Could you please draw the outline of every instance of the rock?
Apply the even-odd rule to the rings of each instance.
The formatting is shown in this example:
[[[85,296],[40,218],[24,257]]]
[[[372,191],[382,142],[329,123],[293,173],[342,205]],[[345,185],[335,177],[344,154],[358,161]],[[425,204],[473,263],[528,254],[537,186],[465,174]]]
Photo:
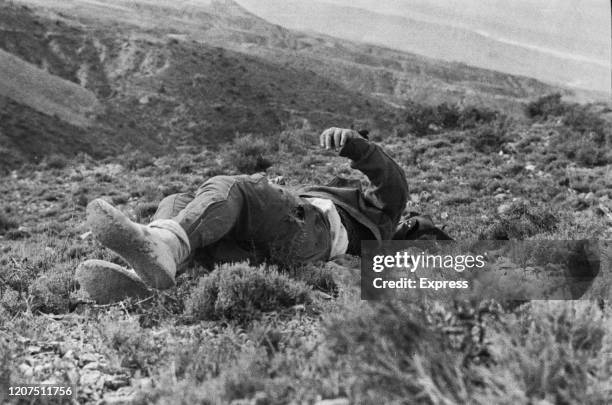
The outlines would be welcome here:
[[[138,380],[137,380],[135,384],[134,385],[138,387],[142,390],[150,390],[152,389],[154,385],[152,379],[148,378],[142,378]]]
[[[113,375],[106,379],[104,386],[112,390],[116,390],[120,388],[125,387],[129,385],[129,377],[125,375]]]
[[[530,171],[534,171],[536,168],[537,167],[533,164],[530,163],[525,165],[525,170]]]
[[[85,364],[83,367],[84,370],[97,370],[101,368],[101,367],[100,363],[96,362],[92,362]]]
[[[146,105],[147,104],[150,102],[150,98],[147,94],[139,99],[139,103],[142,105]]]
[[[322,291],[316,290],[313,293],[314,296],[320,299],[325,300],[332,300],[333,298],[332,296]]]
[[[63,358],[68,359],[75,359],[74,351],[72,350],[68,350],[63,356]]]
[[[315,405],[350,405],[349,399],[345,398],[336,398],[334,399],[330,399],[320,400],[315,403]]]
[[[507,203],[505,204],[498,205],[497,212],[499,215],[503,215],[509,212],[512,208],[512,204]]]
[[[79,356],[80,363],[83,364],[92,363],[90,362],[95,362],[98,360],[98,356],[92,353],[84,353]]]
[[[251,400],[247,399],[237,399],[230,402],[230,405],[252,405]]]
[[[27,352],[30,354],[36,354],[41,352],[42,351],[41,347],[37,346],[30,346],[27,348]]]
[[[578,197],[578,198],[573,199],[571,202],[571,207],[576,210],[581,211],[587,209],[589,205],[583,198]]]
[[[270,400],[265,392],[257,392],[253,398],[252,403],[254,405],[266,405],[270,404]]]
[[[19,371],[23,374],[24,377],[29,378],[33,376],[33,368],[28,365],[24,363],[23,363],[18,366]]]
[[[104,404],[109,405],[119,405],[130,404],[134,402],[136,398],[136,393],[127,393],[125,394],[117,392],[111,392],[104,395],[103,400]]]
[[[584,197],[584,201],[587,203],[591,204],[597,202],[597,198],[595,194],[592,192],[588,192]]]
[[[94,387],[101,386],[105,383],[102,380],[103,375],[100,371],[94,370],[87,370],[82,373],[79,380],[80,386],[89,387]]]

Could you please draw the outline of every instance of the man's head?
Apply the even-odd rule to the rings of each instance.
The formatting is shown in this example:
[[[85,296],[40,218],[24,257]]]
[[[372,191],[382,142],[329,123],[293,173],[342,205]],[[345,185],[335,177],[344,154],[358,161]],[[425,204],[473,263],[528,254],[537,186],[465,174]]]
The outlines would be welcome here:
[[[341,219],[333,202],[329,199],[315,198],[308,198],[307,200],[324,214],[330,224],[331,246],[330,258],[345,253],[348,247],[348,236],[346,230],[342,224]]]

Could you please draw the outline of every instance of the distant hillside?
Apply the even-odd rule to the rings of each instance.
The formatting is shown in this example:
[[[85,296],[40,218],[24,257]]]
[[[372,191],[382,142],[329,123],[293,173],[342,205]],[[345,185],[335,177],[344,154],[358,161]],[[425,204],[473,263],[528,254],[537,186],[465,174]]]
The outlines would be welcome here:
[[[11,83],[13,91],[2,92],[11,102],[10,114],[24,116],[30,107],[44,113],[34,122],[20,121],[18,130],[4,124],[2,138],[14,140],[0,145],[3,149],[18,148],[14,155],[34,160],[55,149],[51,144],[64,144],[58,152],[70,154],[83,150],[99,155],[125,149],[140,149],[159,154],[181,145],[214,145],[232,139],[236,133],[273,134],[286,127],[305,124],[317,129],[332,125],[361,126],[389,131],[402,119],[402,106],[407,99],[427,103],[454,102],[485,105],[512,113],[520,111],[525,100],[560,90],[532,79],[503,74],[454,63],[442,62],[400,52],[323,36],[297,33],[269,23],[251,14],[231,0],[206,2],[186,1],[179,2],[111,0],[104,2],[77,0],[58,1],[24,0],[0,3],[0,48],[11,55],[0,59],[0,67],[15,61],[36,74],[15,75],[5,69],[1,83]],[[49,108],[48,98],[52,96],[77,108],[79,117],[88,117],[86,122]],[[39,134],[37,142],[15,142],[25,132]],[[49,91],[60,84],[79,96],[75,98],[56,91]],[[27,77],[38,77],[44,85],[36,92],[37,83],[27,83]],[[62,123],[76,129],[45,132],[45,128],[58,128]],[[15,92],[17,88],[28,89],[29,98]],[[83,113],[96,105],[95,114]],[[12,3],[26,3],[34,6],[17,6]],[[77,142],[77,133],[87,133]]]
[[[548,9],[545,4],[530,2],[513,2],[511,7],[502,2],[452,1],[428,1],[412,0],[392,3],[395,11],[374,12],[360,7],[378,7],[369,2],[335,1],[345,5],[334,5],[327,1],[269,0],[237,0],[264,18],[289,28],[316,32],[356,41],[376,44],[448,61],[456,61],[509,73],[530,76],[546,81],[610,94],[610,22],[609,9],[603,3],[599,8],[607,17],[591,14],[574,17],[587,4],[574,5],[576,12],[560,20],[564,14]],[[390,3],[382,1],[380,7],[381,11]],[[575,32],[590,26],[593,31]],[[587,17],[598,17],[589,24]],[[553,25],[542,26],[546,22]]]

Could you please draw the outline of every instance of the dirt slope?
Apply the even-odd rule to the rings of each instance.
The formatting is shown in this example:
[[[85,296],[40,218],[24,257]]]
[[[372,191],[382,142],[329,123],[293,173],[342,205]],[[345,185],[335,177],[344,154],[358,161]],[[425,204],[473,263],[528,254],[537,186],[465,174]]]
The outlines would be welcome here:
[[[97,98],[92,92],[76,84],[49,73],[7,52],[0,50],[0,95],[8,97],[17,102],[28,106],[38,111],[51,116],[56,115],[62,120],[77,126],[85,126],[89,124],[88,114],[93,114],[98,106]]]

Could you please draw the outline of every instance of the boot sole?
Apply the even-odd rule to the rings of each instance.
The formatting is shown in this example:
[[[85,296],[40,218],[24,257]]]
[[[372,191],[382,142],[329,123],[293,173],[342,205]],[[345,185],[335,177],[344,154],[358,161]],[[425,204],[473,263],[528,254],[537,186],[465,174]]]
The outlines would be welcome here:
[[[121,212],[103,200],[96,199],[87,206],[88,223],[97,239],[105,246],[118,254],[129,263],[148,286],[159,289],[166,289],[175,285],[174,277],[166,267],[160,262],[151,246],[151,242],[147,240],[146,230],[133,223]]]
[[[99,260],[87,260],[79,265],[76,271],[75,277],[82,289],[89,294],[90,297],[99,304],[107,304],[117,302],[127,298],[144,298],[151,296],[151,292],[140,278],[132,271],[110,262]]]

